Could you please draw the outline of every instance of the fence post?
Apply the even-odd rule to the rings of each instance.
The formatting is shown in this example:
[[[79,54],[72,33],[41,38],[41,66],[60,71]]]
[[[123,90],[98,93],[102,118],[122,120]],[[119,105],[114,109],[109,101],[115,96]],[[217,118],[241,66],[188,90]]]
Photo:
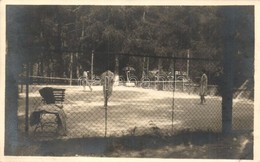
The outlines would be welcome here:
[[[17,114],[18,108],[18,82],[17,84],[18,68],[17,70],[18,65],[17,64],[19,60],[17,60],[17,53],[9,49],[9,48],[6,48],[6,72],[5,76],[6,78],[5,85],[6,83],[5,90],[6,88],[5,95],[5,101],[4,99],[5,104],[4,121],[5,122],[4,131],[5,138],[3,140],[5,147],[4,149],[5,155],[13,155],[17,154],[17,148],[19,143],[18,140],[18,118]],[[7,42],[7,47],[8,47],[8,40]]]
[[[171,84],[174,84],[172,85],[173,87],[173,92],[172,90],[173,94],[172,107],[172,132],[173,130],[173,125],[174,117],[175,113],[174,115],[175,103],[175,95],[174,97],[175,93],[175,87],[176,89],[175,79],[175,66],[176,62],[175,61],[175,57],[173,61],[171,61],[171,75],[173,75],[174,76],[173,81]],[[174,57],[174,53],[172,56]]]
[[[29,121],[28,123],[29,115],[29,80],[30,82],[29,73],[29,68],[30,70],[29,66],[29,63],[27,63],[26,70],[26,98],[25,113],[25,132],[28,133],[29,129]]]
[[[108,72],[105,77],[104,84],[103,86],[105,86],[105,90],[104,94],[105,92],[104,102],[105,116],[105,138],[107,135],[107,119],[108,121],[107,114],[107,110],[108,104],[107,106],[108,100],[108,88],[110,87],[108,87],[110,83],[109,84],[108,74]]]

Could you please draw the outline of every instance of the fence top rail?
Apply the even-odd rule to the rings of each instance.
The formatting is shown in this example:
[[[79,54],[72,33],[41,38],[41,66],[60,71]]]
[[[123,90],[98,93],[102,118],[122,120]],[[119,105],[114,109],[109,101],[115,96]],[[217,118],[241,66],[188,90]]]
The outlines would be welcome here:
[[[70,80],[70,78],[54,77],[50,77],[36,76],[29,76],[29,78],[33,78],[44,79],[55,79],[66,80]],[[77,79],[73,79],[71,80],[76,80],[77,82],[78,79],[77,77]]]
[[[197,60],[206,61],[220,61],[219,59],[205,58],[201,58],[197,57],[199,58],[189,57],[178,57],[172,56],[174,57],[170,56],[160,56],[150,55],[138,54],[122,53],[111,52],[107,52],[107,54],[112,54],[122,56],[127,56],[142,57],[157,58],[169,59],[178,60],[195,60],[199,61]],[[102,54],[105,52],[94,52],[97,54]]]

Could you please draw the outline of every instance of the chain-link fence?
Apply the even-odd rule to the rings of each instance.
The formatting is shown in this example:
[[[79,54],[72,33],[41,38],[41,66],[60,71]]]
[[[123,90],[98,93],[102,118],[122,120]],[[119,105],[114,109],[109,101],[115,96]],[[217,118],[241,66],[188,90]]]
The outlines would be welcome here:
[[[187,129],[194,130],[207,130],[220,132],[222,128],[222,101],[220,84],[222,79],[218,73],[219,64],[215,60],[180,58],[173,59],[169,58],[144,57],[124,56],[117,56],[118,64],[114,70],[116,75],[113,87],[112,95],[108,100],[107,106],[106,106],[103,87],[101,83],[101,73],[96,74],[96,77],[92,81],[89,76],[90,89],[87,84],[85,88],[81,77],[75,78],[62,78],[31,76],[28,92],[25,90],[25,86],[20,85],[19,111],[18,115],[24,114],[26,93],[29,95],[29,101],[27,107],[29,108],[30,120],[29,134],[37,138],[43,137],[54,138],[73,138],[107,136],[115,136],[153,134],[165,134]],[[238,88],[234,90],[234,95],[232,113],[232,122],[233,130],[240,130],[249,131],[253,130],[254,103],[252,95],[253,91],[251,80],[248,79]],[[54,89],[65,89],[64,99],[60,103],[48,104],[44,98],[38,91],[45,87],[50,87]],[[38,121],[37,114],[31,115],[35,111],[40,109],[45,109],[45,114],[38,114],[42,123],[37,126]],[[202,95],[202,84],[206,84],[206,93]],[[61,127],[66,127],[65,133],[56,132]],[[206,82],[202,81],[203,69],[205,70]]]

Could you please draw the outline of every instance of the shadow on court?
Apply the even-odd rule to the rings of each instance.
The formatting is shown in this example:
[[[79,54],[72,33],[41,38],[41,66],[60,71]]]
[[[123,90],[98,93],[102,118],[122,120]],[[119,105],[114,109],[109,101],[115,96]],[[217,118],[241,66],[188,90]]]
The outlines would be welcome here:
[[[219,133],[198,131],[191,132],[189,131],[184,131],[168,136],[145,135],[141,136],[106,137],[79,138],[64,140],[57,140],[32,142],[23,138],[23,141],[18,145],[16,155],[27,156],[73,156],[96,157],[128,157],[151,158],[191,158],[214,159],[252,159],[253,155],[253,140],[252,134],[238,134],[223,135]]]

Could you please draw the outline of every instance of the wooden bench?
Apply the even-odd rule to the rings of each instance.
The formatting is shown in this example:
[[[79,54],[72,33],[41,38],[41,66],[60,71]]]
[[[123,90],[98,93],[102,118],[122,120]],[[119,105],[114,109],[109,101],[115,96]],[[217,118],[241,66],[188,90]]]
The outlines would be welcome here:
[[[58,104],[62,105],[64,101],[65,97],[65,89],[60,89],[48,87],[46,87],[41,89],[40,88],[39,92],[42,97],[42,101],[47,104]]]
[[[43,105],[37,108],[31,115],[31,125],[36,125],[34,131],[35,133],[38,128],[39,128],[43,131],[45,126],[46,127],[52,127],[57,126],[56,132],[60,134],[65,135],[66,133],[66,115],[63,109],[63,104],[65,97],[65,89],[60,89],[48,87],[47,87],[40,89],[39,92],[42,97],[42,99]],[[47,115],[54,115],[55,119],[51,118],[50,117],[50,121],[47,120],[43,117]]]

